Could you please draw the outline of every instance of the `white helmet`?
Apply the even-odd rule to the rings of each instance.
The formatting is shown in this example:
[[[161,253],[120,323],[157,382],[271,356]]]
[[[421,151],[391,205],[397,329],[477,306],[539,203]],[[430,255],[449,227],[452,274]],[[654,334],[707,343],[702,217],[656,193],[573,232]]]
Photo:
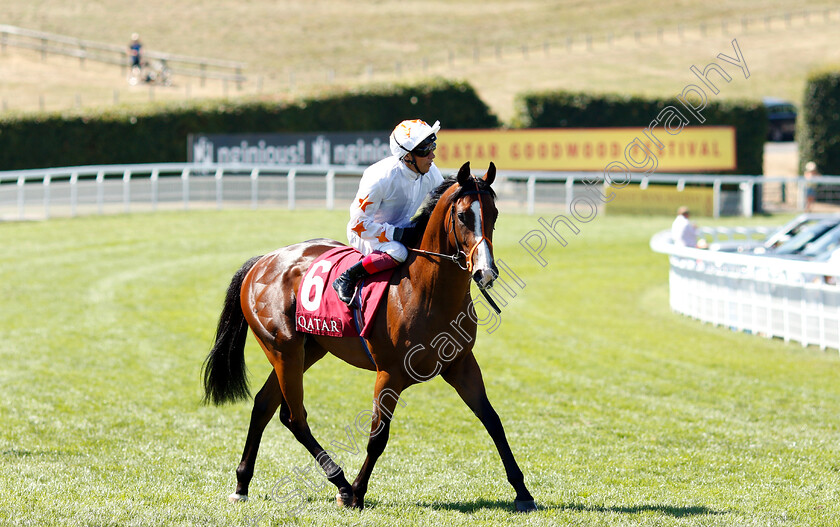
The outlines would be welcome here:
[[[418,119],[412,120],[404,120],[395,128],[390,137],[390,150],[393,155],[400,158],[409,153],[421,143],[428,138],[435,135],[440,129],[440,122],[436,121],[433,126],[429,126],[425,121]],[[433,142],[437,137],[432,137]]]

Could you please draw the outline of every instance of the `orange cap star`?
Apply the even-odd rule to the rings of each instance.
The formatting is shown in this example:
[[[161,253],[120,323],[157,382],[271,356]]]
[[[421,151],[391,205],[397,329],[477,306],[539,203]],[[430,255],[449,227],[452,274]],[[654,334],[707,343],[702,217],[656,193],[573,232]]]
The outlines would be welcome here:
[[[366,230],[362,222],[360,222],[352,229],[351,230],[355,232],[356,232],[359,237],[361,237],[362,233],[366,231]]]
[[[358,200],[360,209],[361,209],[364,213],[367,206],[373,203],[373,202],[368,200],[369,195]]]
[[[389,241],[386,235],[386,231],[383,230],[382,232],[377,238],[381,243],[385,243]]]

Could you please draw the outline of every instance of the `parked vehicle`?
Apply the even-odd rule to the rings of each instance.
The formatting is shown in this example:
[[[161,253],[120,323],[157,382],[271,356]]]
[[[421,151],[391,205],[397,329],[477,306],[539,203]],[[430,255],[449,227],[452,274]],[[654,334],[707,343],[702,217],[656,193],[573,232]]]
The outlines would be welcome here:
[[[762,241],[749,239],[743,240],[729,240],[711,243],[709,249],[718,251],[763,254],[769,251],[773,251],[809,227],[822,221],[836,219],[840,222],[840,215],[821,213],[807,213],[798,216],[781,227],[772,232]]]
[[[766,253],[776,256],[798,255],[803,254],[805,250],[814,245],[827,233],[840,225],[840,215],[830,219],[825,219],[806,227],[787,241]]]
[[[801,251],[789,254],[783,254],[782,257],[790,259],[818,262],[840,263],[840,223],[822,234],[812,241],[806,244]],[[799,282],[836,284],[835,277],[811,274],[804,274],[800,272],[791,270],[784,273],[786,278],[790,280]]]
[[[804,260],[819,261],[827,261],[833,252],[840,247],[840,224],[838,224],[811,241],[805,244],[801,251],[785,255],[787,257]]]
[[[766,97],[762,100],[768,113],[768,140],[775,141],[793,140],[795,135],[797,112],[796,106],[791,102],[776,98]]]

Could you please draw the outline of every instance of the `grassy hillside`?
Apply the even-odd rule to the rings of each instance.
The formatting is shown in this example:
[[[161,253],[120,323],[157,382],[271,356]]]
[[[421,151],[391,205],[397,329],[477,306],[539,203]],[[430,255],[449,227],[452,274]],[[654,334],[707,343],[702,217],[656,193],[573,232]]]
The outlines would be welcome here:
[[[4,23],[116,44],[127,43],[130,32],[138,31],[147,48],[167,52],[247,61],[249,81],[241,93],[229,87],[227,96],[262,94],[287,96],[319,89],[436,75],[470,80],[503,120],[514,115],[513,95],[529,88],[561,88],[671,95],[695,79],[688,70],[692,63],[702,67],[722,52],[731,54],[730,40],[737,37],[752,73],[747,82],[733,82],[721,91],[720,97],[757,97],[774,94],[799,101],[808,69],[827,62],[840,62],[840,10],[824,11],[837,4],[830,0],[808,1],[809,16],[802,13],[803,3],[790,0],[727,0],[713,5],[698,0],[637,2],[613,0],[598,3],[597,13],[587,1],[475,1],[407,3],[390,0],[363,3],[334,0],[303,2],[281,1],[176,3],[151,0],[128,9],[118,0],[78,3],[64,1],[34,4],[24,0],[4,1]],[[82,71],[77,60],[51,57],[43,64],[39,54],[7,47],[0,63],[0,94],[5,108],[31,110],[42,104],[48,109],[102,103],[225,95],[220,83],[201,88],[196,81],[175,78],[176,86],[149,93],[148,87],[128,87],[120,71],[88,64]]]

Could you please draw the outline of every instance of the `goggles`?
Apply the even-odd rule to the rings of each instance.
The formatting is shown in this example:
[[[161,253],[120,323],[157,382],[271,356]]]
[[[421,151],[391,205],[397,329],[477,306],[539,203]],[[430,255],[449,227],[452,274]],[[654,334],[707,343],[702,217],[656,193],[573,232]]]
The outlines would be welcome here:
[[[419,157],[426,157],[430,155],[436,148],[436,136],[437,135],[433,134],[428,137],[411,151],[411,153]]]

